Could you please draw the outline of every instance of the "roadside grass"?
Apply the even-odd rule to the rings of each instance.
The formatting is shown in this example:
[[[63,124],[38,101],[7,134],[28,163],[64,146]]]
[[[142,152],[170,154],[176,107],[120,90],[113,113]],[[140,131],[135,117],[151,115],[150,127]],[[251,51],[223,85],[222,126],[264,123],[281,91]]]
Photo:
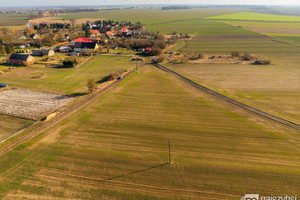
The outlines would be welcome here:
[[[43,138],[24,148],[17,148],[0,158],[0,177],[10,174],[0,185],[0,198],[13,199],[22,197],[33,198],[36,194],[40,198],[47,198],[58,197],[68,199],[76,198],[85,199],[195,199],[203,198],[226,199],[237,199],[246,193],[253,192],[263,194],[292,194],[297,193],[300,179],[300,162],[299,135],[290,130],[278,129],[276,127],[261,125],[249,118],[248,114],[236,111],[205,95],[188,88],[175,78],[151,66],[147,66],[124,81],[115,89],[104,95],[92,104],[64,121],[46,131]],[[170,138],[172,145],[172,157],[173,165],[162,165],[168,161],[168,148],[167,143]]]
[[[1,81],[7,83],[10,87],[15,87],[40,91],[67,94],[86,92],[87,90],[86,82],[88,78],[93,78],[97,81],[102,79],[111,73],[116,71],[120,69],[124,70],[136,66],[128,60],[130,59],[125,57],[103,56],[95,56],[89,60],[84,64],[78,68],[73,69],[61,68],[49,68],[42,65],[35,65],[11,72],[0,75]],[[44,76],[40,78],[37,77],[41,74]]]
[[[12,134],[26,126],[28,124],[32,122],[31,120],[28,120],[14,117],[3,115],[0,114],[0,141],[4,140]]]
[[[206,19],[226,20],[234,20],[253,21],[268,21],[287,22],[300,22],[300,16],[279,15],[266,14],[251,12],[239,12],[241,13],[236,13],[221,15],[220,16],[206,17]]]

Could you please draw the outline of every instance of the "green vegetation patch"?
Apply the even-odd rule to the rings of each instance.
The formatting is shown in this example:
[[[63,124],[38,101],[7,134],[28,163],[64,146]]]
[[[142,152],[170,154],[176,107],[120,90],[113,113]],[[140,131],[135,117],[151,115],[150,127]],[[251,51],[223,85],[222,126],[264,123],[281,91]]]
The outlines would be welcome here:
[[[164,33],[170,34],[174,32],[187,34],[206,35],[257,35],[257,33],[240,28],[227,24],[220,22],[198,19],[191,19],[187,20],[183,20],[176,22],[159,23],[150,25],[145,27],[146,29],[154,32],[158,31]]]
[[[272,21],[291,22],[300,22],[300,16],[296,16],[280,15],[265,14],[252,12],[239,12],[241,13],[237,13],[222,15],[218,16],[208,17],[206,19],[228,20],[241,20],[266,21]]]

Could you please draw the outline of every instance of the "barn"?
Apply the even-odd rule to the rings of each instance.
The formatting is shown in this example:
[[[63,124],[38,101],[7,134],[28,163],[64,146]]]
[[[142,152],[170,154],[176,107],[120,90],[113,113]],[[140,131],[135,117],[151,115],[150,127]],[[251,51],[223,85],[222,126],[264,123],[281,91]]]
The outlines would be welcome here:
[[[20,65],[28,66],[29,65],[34,64],[35,60],[34,59],[31,55],[27,54],[11,54],[11,55],[8,62],[11,64]]]

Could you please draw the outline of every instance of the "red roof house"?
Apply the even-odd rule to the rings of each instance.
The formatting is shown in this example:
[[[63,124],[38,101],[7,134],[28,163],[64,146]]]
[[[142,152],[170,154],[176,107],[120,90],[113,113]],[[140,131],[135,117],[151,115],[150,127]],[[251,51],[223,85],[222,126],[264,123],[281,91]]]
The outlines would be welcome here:
[[[98,30],[91,30],[91,35],[98,36],[100,33]]]
[[[129,31],[128,28],[123,28],[122,27],[121,32],[126,33]]]
[[[79,42],[93,42],[93,41],[85,37],[81,37],[83,38],[78,38],[73,40],[74,43]]]

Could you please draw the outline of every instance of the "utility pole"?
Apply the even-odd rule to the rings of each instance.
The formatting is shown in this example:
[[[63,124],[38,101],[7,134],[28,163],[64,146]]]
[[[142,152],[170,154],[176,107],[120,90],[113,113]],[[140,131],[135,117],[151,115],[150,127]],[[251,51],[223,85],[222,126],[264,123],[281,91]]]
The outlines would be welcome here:
[[[169,149],[169,163],[167,164],[171,164],[171,143],[169,139],[168,143]]]

